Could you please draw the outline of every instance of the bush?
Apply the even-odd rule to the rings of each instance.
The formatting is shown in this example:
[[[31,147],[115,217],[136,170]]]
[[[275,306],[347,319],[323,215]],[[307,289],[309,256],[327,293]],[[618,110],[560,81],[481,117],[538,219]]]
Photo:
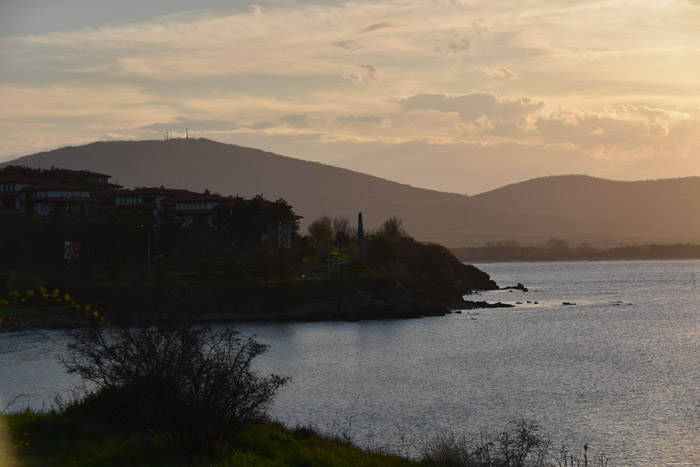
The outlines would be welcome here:
[[[476,439],[469,438],[465,435],[459,436],[452,434],[439,436],[427,442],[423,448],[421,461],[424,465],[447,467],[574,467],[607,467],[608,460],[602,454],[594,459],[588,460],[588,445],[584,445],[583,459],[566,451],[563,447],[556,451],[549,436],[541,432],[539,426],[522,419],[509,422],[503,431],[494,436],[482,435]]]
[[[230,329],[214,332],[209,329],[196,328],[185,318],[175,318],[153,322],[148,320],[115,326],[100,326],[98,319],[90,325],[74,332],[74,338],[69,345],[69,356],[63,362],[68,371],[95,383],[100,391],[109,393],[114,414],[140,430],[155,435],[162,444],[184,452],[226,455],[234,450],[237,435],[252,423],[262,418],[277,389],[287,382],[288,378],[275,375],[260,378],[251,367],[253,359],[265,351],[267,347]]]
[[[539,427],[522,420],[517,420],[509,423],[505,430],[494,437],[490,437],[482,435],[478,441],[469,440],[466,436],[456,437],[452,435],[445,435],[435,438],[426,445],[423,452],[423,462],[432,465],[461,467],[482,466],[505,467],[546,467],[546,459],[551,447],[551,442],[547,436],[539,433]]]

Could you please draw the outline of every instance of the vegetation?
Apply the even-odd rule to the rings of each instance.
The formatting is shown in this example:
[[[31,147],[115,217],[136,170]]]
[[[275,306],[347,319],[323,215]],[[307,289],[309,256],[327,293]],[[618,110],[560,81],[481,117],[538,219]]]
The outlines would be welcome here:
[[[152,440],[140,432],[134,432],[119,421],[102,415],[95,400],[74,404],[61,411],[46,413],[23,412],[4,416],[4,421],[9,437],[4,443],[0,439],[0,465],[37,467],[79,465],[104,466],[124,465],[155,466],[335,466],[410,466],[418,463],[401,457],[365,451],[357,447],[328,438],[307,428],[289,429],[275,423],[267,422],[256,423],[240,433],[237,439],[235,452],[228,455],[184,455]]]
[[[556,238],[552,238],[542,245],[526,246],[514,240],[495,242],[490,242],[483,246],[475,247],[459,247],[450,250],[462,261],[471,262],[506,261],[554,261],[577,260],[620,260],[643,259],[700,259],[700,245],[686,244],[659,245],[655,244],[637,245],[605,249],[595,248],[587,242],[574,247],[569,245],[566,241]]]
[[[431,300],[459,299],[473,289],[490,290],[498,287],[485,273],[472,266],[463,264],[455,258],[451,252],[443,246],[418,242],[408,235],[401,226],[401,219],[391,218],[375,233],[369,235],[366,244],[366,265],[377,273],[372,294],[385,296],[410,295]]]
[[[159,227],[156,251],[170,251],[170,263],[155,254],[152,276],[145,275],[146,257],[141,257],[140,273],[135,261],[138,255],[130,257],[129,245],[146,255],[143,220],[137,212],[91,219],[47,218],[24,215],[16,225],[18,247],[14,250],[7,244],[2,244],[9,260],[31,265],[0,275],[0,297],[9,292],[36,291],[35,298],[42,297],[41,288],[49,283],[52,289],[68,290],[80,303],[101,303],[101,312],[113,321],[145,314],[187,313],[192,316],[231,313],[253,314],[263,318],[294,306],[344,300],[360,292],[368,292],[372,299],[385,300],[406,296],[442,303],[458,301],[473,289],[492,289],[497,287],[488,275],[474,267],[463,264],[442,246],[417,242],[403,230],[400,219],[390,218],[380,229],[365,236],[364,264],[360,262],[357,234],[346,219],[327,217],[311,224],[323,226],[324,238],[293,235],[291,249],[272,247],[261,242],[271,219],[294,218],[293,211],[282,201],[271,203],[258,196],[252,200],[236,199],[229,218],[223,218],[214,236],[201,226],[183,227],[167,222]],[[13,311],[6,310],[0,325],[5,330],[12,319],[22,317],[33,324],[48,327],[71,327],[75,324],[65,316],[65,305],[43,300],[27,300],[15,303]],[[62,256],[61,239],[71,237],[72,228],[85,232],[82,259],[69,264]],[[164,273],[163,269],[170,269],[179,256],[183,270],[178,273]],[[124,272],[129,261],[135,262],[129,276]],[[40,242],[42,232],[49,232],[50,241]],[[30,247],[36,241],[39,247],[35,250]],[[371,312],[361,318],[373,318]],[[111,256],[111,261],[97,261]],[[26,255],[28,263],[19,260]]]
[[[8,435],[4,443],[0,436],[0,461],[2,465],[43,466],[83,465],[208,466],[281,466],[285,465],[370,466],[491,467],[607,467],[608,460],[605,456],[589,454],[587,444],[578,454],[557,446],[536,425],[520,420],[512,422],[500,433],[473,436],[446,434],[433,437],[416,447],[419,456],[412,458],[360,449],[347,439],[324,435],[309,427],[287,428],[274,422],[259,422],[242,431],[237,438],[235,452],[226,455],[182,454],[138,431],[134,431],[118,419],[104,415],[103,401],[94,397],[48,413],[35,413],[28,411],[4,416],[4,427]]]
[[[63,362],[69,373],[75,373],[96,385],[101,396],[109,398],[113,413],[134,427],[157,437],[160,442],[183,452],[218,454],[226,455],[233,451],[237,433],[265,415],[265,410],[275,393],[289,379],[275,375],[261,378],[252,371],[252,361],[267,348],[251,339],[242,339],[235,330],[226,329],[216,332],[204,328],[195,328],[189,320],[176,314],[154,317],[139,314],[107,327],[96,315],[89,325],[73,330],[73,340],[68,347],[69,354]]]
[[[509,423],[503,431],[494,435],[482,434],[474,439],[465,435],[445,434],[429,440],[424,447],[422,455],[422,463],[429,466],[452,467],[587,467],[606,467],[609,460],[602,454],[589,460],[588,455],[588,445],[584,445],[582,458],[570,452],[563,446],[557,449],[548,434],[541,432],[540,427],[525,420],[514,420]]]

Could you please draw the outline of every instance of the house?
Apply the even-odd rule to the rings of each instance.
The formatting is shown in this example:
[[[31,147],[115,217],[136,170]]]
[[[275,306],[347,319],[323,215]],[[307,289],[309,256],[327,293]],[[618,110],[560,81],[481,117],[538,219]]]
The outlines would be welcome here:
[[[93,191],[93,196],[100,198],[102,201],[102,209],[108,211],[117,211],[122,212],[126,211],[141,210],[148,213],[153,216],[153,223],[160,223],[161,219],[161,215],[165,209],[162,202],[169,197],[186,190],[161,188],[139,188],[127,190],[118,190],[110,189]]]
[[[121,186],[109,183],[110,176],[85,170],[52,169],[40,173],[41,178],[32,178],[21,175],[0,175],[0,210],[35,214],[44,216],[53,215],[74,214],[82,216],[92,216],[98,213],[97,206],[104,201],[105,197],[97,193],[121,188]]]
[[[195,223],[196,219],[204,219],[209,228],[214,226],[213,220],[215,213],[214,208],[225,201],[223,196],[204,193],[197,193],[182,189],[156,188],[138,188],[130,190],[99,190],[92,193],[97,196],[102,198],[103,209],[110,211],[117,211],[121,212],[137,210],[145,211],[152,215],[154,224],[160,224],[165,218],[175,218],[181,221],[182,225],[186,227]]]
[[[228,198],[215,194],[190,192],[185,189],[162,200],[160,203],[163,207],[162,216],[173,216],[182,221],[183,228],[193,224],[199,219],[207,224],[211,228],[215,227],[214,219],[216,215],[215,208],[225,202]]]
[[[24,195],[24,212],[37,214],[42,216],[72,214],[83,216],[95,215],[97,211],[97,201],[91,197],[91,188],[82,185],[68,184],[56,182],[44,182],[39,183],[27,186],[21,191]]]
[[[94,188],[121,188],[121,185],[112,184],[108,181],[111,177],[110,175],[102,174],[85,170],[56,169],[56,173],[60,175],[66,176],[81,184],[85,184]]]
[[[43,181],[22,176],[4,176],[0,175],[0,210],[7,211],[13,211],[26,212],[25,204],[26,202],[26,193],[24,189],[30,186],[41,183]]]
[[[155,226],[168,219],[174,219],[184,227],[199,224],[219,233],[237,230],[246,231],[247,241],[267,246],[271,251],[291,249],[293,235],[298,229],[298,221],[301,217],[294,214],[284,200],[273,202],[263,199],[261,195],[249,200],[238,197],[234,198],[208,193],[198,193],[183,189],[157,188],[124,189],[119,185],[109,183],[109,175],[83,170],[52,169],[40,173],[41,180],[18,175],[0,175],[0,211],[8,211],[45,216],[75,215],[80,216],[94,216],[114,212],[143,211],[151,217]]]

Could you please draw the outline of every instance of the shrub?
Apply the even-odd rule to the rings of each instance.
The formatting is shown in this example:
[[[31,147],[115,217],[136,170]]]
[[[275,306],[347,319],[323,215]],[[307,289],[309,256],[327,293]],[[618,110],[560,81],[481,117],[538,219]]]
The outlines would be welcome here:
[[[429,466],[466,467],[588,467],[607,467],[608,460],[602,454],[589,461],[587,453],[588,445],[584,445],[583,459],[566,451],[564,447],[559,450],[554,449],[552,441],[548,435],[541,432],[539,426],[522,419],[509,422],[503,431],[493,436],[483,434],[475,439],[469,438],[465,435],[459,436],[452,434],[443,435],[433,438],[424,445],[422,455],[422,463]]]
[[[95,323],[74,332],[68,356],[63,362],[68,370],[96,384],[99,390],[109,392],[114,413],[135,427],[157,437],[162,444],[185,452],[225,455],[234,450],[237,435],[245,428],[263,416],[277,389],[287,382],[288,378],[275,375],[260,378],[251,367],[253,359],[265,351],[267,347],[230,329],[214,332],[210,329],[194,327],[186,318],[174,318],[155,322],[142,319],[137,323],[126,323],[115,326],[100,326]]]

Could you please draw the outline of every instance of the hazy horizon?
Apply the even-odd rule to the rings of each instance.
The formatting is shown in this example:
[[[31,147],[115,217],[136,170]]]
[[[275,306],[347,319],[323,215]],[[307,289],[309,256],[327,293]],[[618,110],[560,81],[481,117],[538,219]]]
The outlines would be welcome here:
[[[96,141],[162,139],[164,134],[208,138],[344,168],[417,187],[471,195],[541,176],[575,173],[621,181],[700,176],[700,66],[695,49],[700,40],[700,1],[670,0],[659,2],[606,1],[462,2],[389,1],[371,2],[266,1],[262,2],[206,0],[193,7],[191,2],[80,1],[10,0],[0,4],[0,117],[4,130],[0,162],[43,151]]]

